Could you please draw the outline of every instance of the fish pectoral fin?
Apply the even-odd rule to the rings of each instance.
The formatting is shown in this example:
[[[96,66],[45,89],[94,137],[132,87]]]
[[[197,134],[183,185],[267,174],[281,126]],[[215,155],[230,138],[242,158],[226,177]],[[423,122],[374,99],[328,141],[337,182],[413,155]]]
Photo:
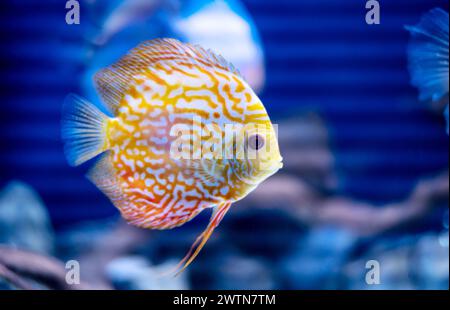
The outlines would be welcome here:
[[[220,161],[216,161],[205,159],[201,160],[188,160],[186,168],[194,173],[197,172],[199,176],[200,181],[207,181],[210,183],[217,183],[223,178],[222,173],[226,168],[224,163]]]
[[[178,275],[186,269],[193,261],[197,256],[208,240],[212,234],[214,230],[220,223],[224,216],[227,212],[231,206],[231,202],[225,202],[215,207],[208,225],[201,235],[199,235],[184,258],[183,258],[177,266],[176,269],[175,275]]]

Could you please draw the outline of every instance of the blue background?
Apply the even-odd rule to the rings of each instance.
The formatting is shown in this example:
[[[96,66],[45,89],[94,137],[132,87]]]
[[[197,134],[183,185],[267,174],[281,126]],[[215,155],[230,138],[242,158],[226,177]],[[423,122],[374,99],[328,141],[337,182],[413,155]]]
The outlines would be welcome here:
[[[410,86],[406,60],[406,48],[409,36],[403,25],[417,23],[422,13],[436,6],[448,9],[448,2],[435,0],[381,0],[381,25],[369,25],[365,23],[365,1],[351,0],[278,0],[274,1],[244,0],[244,4],[252,16],[260,33],[266,56],[266,85],[261,98],[275,122],[289,116],[311,110],[320,114],[329,130],[339,178],[339,194],[377,203],[403,199],[418,179],[446,168],[448,164],[448,139],[445,133],[443,115],[431,111],[428,105],[418,102],[416,89]],[[84,21],[83,1],[82,6],[81,25],[66,25],[64,1],[49,0],[45,1],[30,0],[26,1],[2,1],[0,15],[1,46],[0,55],[1,62],[0,163],[0,177],[2,182],[17,179],[27,182],[37,190],[48,207],[55,226],[59,227],[82,220],[99,218],[117,213],[104,196],[82,176],[88,167],[70,168],[66,163],[60,138],[60,114],[62,101],[69,92],[82,93],[81,84],[86,67],[87,49],[86,33],[93,30]]]

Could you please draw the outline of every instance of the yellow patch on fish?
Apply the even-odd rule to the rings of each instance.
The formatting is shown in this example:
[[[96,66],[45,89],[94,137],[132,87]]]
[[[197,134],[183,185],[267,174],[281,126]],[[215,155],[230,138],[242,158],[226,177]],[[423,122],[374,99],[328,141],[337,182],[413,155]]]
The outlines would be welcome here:
[[[95,185],[105,193],[129,223],[140,227],[154,229],[168,229],[179,226],[190,220],[206,208],[214,208],[209,225],[196,241],[182,263],[185,268],[192,262],[229,209],[232,203],[243,198],[259,184],[282,167],[275,130],[261,102],[235,68],[221,57],[198,46],[187,44],[171,39],[160,39],[142,43],[116,63],[96,74],[95,81],[99,93],[114,117],[108,117],[91,104],[75,95],[70,95],[65,102],[63,116],[63,136],[67,158],[71,165],[78,165],[98,155],[104,153],[87,176]]]

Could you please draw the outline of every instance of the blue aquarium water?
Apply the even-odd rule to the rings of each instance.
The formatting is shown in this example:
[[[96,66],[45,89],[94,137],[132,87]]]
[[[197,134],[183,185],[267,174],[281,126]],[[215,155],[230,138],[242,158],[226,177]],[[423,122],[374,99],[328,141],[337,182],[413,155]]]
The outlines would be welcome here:
[[[80,1],[80,25],[66,25],[64,0],[11,0],[0,3],[1,62],[0,91],[0,189],[14,180],[22,182],[41,199],[60,243],[55,255],[63,259],[70,255],[70,242],[93,236],[120,216],[108,199],[84,176],[90,165],[73,168],[67,164],[60,135],[62,104],[68,93],[78,93],[100,106],[100,100],[93,87],[92,76],[97,70],[114,62],[139,42],[160,37],[168,37],[211,44],[238,63],[263,102],[273,122],[279,124],[280,144],[285,164],[272,195],[271,188],[236,206],[240,211],[226,219],[218,238],[207,245],[193,267],[189,287],[198,288],[367,288],[358,275],[352,274],[355,265],[364,264],[367,257],[378,255],[384,259],[389,273],[382,288],[448,288],[448,237],[448,197],[438,201],[432,211],[422,213],[394,227],[366,231],[351,220],[359,206],[370,206],[370,215],[385,209],[393,219],[404,218],[398,210],[409,205],[414,210],[422,183],[428,189],[435,185],[430,179],[448,172],[449,142],[442,105],[418,100],[418,91],[410,82],[407,59],[407,48],[410,36],[404,25],[416,25],[422,14],[437,6],[448,12],[448,2],[439,0],[409,0],[381,1],[381,24],[367,25],[365,17],[367,11],[362,0],[257,0],[227,1],[227,10],[219,6],[216,12],[226,12],[227,25],[211,18],[211,31],[195,31],[195,16],[210,5],[212,1],[148,1],[138,12],[126,9],[127,1]],[[209,215],[204,214],[181,229],[155,233],[150,241],[136,252],[156,263],[162,263],[169,257],[181,258],[199,231],[203,229]],[[410,269],[407,255],[411,250],[417,253],[417,277],[413,279],[395,268],[396,263]],[[143,261],[117,261],[111,268],[112,275],[123,266],[140,266]],[[338,206],[339,216],[317,213],[318,207]],[[142,288],[137,284],[116,280],[115,288]],[[87,221],[91,223],[76,234],[66,232]],[[233,270],[234,264],[249,271],[242,275]],[[202,271],[222,266],[216,274]],[[298,193],[295,202],[287,201],[293,192]],[[258,209],[260,201],[267,203],[267,207]],[[232,53],[241,47],[242,53]],[[295,179],[298,184],[285,181]]]

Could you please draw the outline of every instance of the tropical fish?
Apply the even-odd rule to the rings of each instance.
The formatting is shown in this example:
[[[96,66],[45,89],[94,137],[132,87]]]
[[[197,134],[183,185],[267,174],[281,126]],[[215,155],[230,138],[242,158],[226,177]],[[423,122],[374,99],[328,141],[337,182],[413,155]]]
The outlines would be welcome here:
[[[212,208],[213,212],[207,228],[197,239],[179,266],[183,270],[193,261],[233,203],[245,197],[264,180],[279,170],[283,166],[276,135],[276,126],[272,124],[262,103],[235,68],[219,55],[195,45],[185,44],[173,39],[158,39],[143,43],[132,50],[116,63],[98,72],[94,78],[97,91],[113,117],[108,116],[92,104],[76,95],[69,95],[64,105],[62,131],[66,156],[70,165],[76,166],[102,154],[87,176],[99,189],[105,193],[129,223],[143,228],[156,229],[170,229],[188,222],[206,208]]]
[[[416,26],[406,26],[406,29],[410,31],[412,39],[408,49],[409,67],[411,75],[411,81],[414,86],[418,87],[421,100],[429,100],[436,101],[442,98],[446,95],[448,96],[449,89],[449,14],[440,8],[435,8],[423,15],[421,20]],[[447,98],[447,105],[444,114],[447,120],[447,134],[448,132],[448,97]]]

